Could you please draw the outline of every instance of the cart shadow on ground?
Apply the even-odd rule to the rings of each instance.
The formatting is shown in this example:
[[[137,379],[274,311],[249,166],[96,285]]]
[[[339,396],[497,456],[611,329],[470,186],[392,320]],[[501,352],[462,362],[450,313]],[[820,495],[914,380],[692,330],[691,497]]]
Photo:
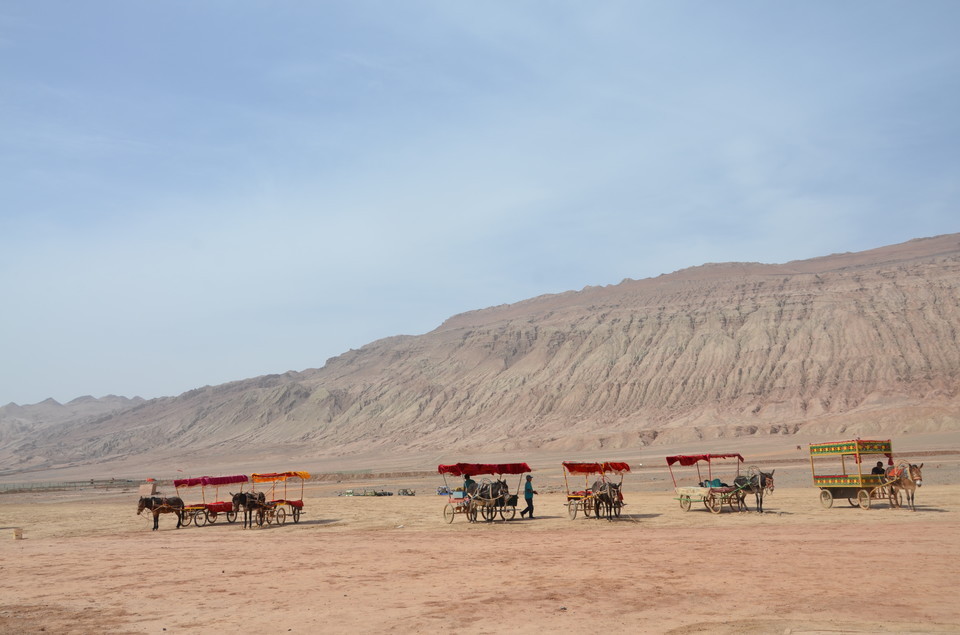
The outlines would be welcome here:
[[[326,518],[322,519],[315,519],[307,520],[301,519],[296,525],[308,525],[319,526],[338,523],[343,522],[343,519],[335,518]]]

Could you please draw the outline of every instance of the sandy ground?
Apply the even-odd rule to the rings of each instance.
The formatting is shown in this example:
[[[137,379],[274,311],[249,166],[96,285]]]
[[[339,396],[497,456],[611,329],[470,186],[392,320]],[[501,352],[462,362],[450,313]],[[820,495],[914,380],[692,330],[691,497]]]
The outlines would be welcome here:
[[[173,515],[161,515],[159,532],[151,532],[151,522],[135,514],[137,491],[88,491],[0,495],[0,632],[117,633],[292,632],[502,633],[571,630],[668,633],[960,632],[960,605],[954,595],[960,579],[960,467],[956,456],[928,464],[916,512],[878,504],[866,511],[839,502],[831,509],[822,508],[804,465],[778,466],[778,489],[765,502],[765,512],[709,514],[701,505],[684,514],[674,499],[669,474],[661,468],[638,471],[625,480],[626,514],[616,521],[566,517],[564,481],[558,471],[538,473],[537,519],[471,524],[461,515],[448,525],[441,517],[446,498],[434,495],[440,477],[357,483],[308,484],[301,523],[244,530],[236,523],[176,529]],[[336,489],[370,486],[416,488],[416,497],[336,497]],[[15,540],[12,527],[23,527],[23,540]]]

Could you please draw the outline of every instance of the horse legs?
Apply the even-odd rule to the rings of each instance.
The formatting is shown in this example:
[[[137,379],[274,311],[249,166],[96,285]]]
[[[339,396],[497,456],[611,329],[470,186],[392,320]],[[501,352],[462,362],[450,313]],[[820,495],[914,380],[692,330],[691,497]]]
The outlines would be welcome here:
[[[158,530],[159,518],[159,511],[154,509],[153,514],[153,521],[154,519],[153,527],[153,531],[157,531]]]
[[[184,512],[181,510],[175,510],[175,513],[178,521],[177,524],[176,528],[178,529],[182,527],[182,524]]]

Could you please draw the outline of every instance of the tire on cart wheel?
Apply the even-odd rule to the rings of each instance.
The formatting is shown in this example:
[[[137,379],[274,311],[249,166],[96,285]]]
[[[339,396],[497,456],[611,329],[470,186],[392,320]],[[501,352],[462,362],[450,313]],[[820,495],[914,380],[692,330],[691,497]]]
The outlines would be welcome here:
[[[852,507],[858,507],[859,503],[857,499],[855,498],[847,498],[848,504]]]
[[[871,500],[870,491],[862,489],[857,492],[857,499],[861,508],[864,509],[869,509]]]
[[[592,518],[594,514],[594,510],[589,499],[584,499],[582,502],[582,509],[585,517]]]
[[[228,523],[233,523],[236,521],[237,517],[237,512],[235,511],[231,511],[226,513],[226,519]]]
[[[292,512],[293,521],[295,524],[299,522],[301,514],[301,509],[298,507],[294,507],[292,511]]]
[[[206,519],[208,523],[212,524],[216,523],[219,515],[217,511],[210,511],[208,510],[206,514]]]
[[[500,513],[501,519],[505,521],[509,521],[514,519],[516,515],[516,506],[506,506],[500,509]]]
[[[193,513],[193,521],[196,527],[201,527],[207,524],[207,517],[206,510],[199,510]]]
[[[821,489],[819,497],[822,506],[828,509],[832,507],[834,499],[832,493],[827,489]]]
[[[679,498],[680,508],[685,512],[689,511],[691,507],[692,501],[691,497],[688,495],[681,495]]]
[[[568,501],[567,505],[568,507],[568,516],[570,520],[576,519],[578,511],[579,503],[576,501]]]
[[[191,512],[184,511],[182,514],[182,518],[181,523],[182,527],[186,527],[190,526],[190,525],[193,520],[193,516]]]
[[[711,492],[705,499],[704,502],[707,508],[710,511],[715,514],[719,514],[722,510],[723,501],[721,497]]]
[[[453,504],[447,503],[443,509],[443,517],[445,521],[449,524],[453,522],[455,515],[455,510]]]
[[[902,497],[900,491],[894,488],[890,488],[889,495],[888,496],[891,508],[900,508],[902,505]]]
[[[278,508],[276,511],[276,521],[278,525],[284,525],[286,521],[287,514],[285,508]]]

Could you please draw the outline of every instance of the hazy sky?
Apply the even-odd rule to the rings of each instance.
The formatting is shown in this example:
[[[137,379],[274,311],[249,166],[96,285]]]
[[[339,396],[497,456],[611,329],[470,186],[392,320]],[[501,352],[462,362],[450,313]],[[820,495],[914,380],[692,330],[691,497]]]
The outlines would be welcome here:
[[[322,366],[328,358],[388,335],[425,333],[453,314],[544,294],[654,276],[710,261],[784,262],[960,231],[960,2],[761,2],[365,1],[293,2],[4,0],[0,13],[0,404],[115,394],[150,398],[259,375]]]

